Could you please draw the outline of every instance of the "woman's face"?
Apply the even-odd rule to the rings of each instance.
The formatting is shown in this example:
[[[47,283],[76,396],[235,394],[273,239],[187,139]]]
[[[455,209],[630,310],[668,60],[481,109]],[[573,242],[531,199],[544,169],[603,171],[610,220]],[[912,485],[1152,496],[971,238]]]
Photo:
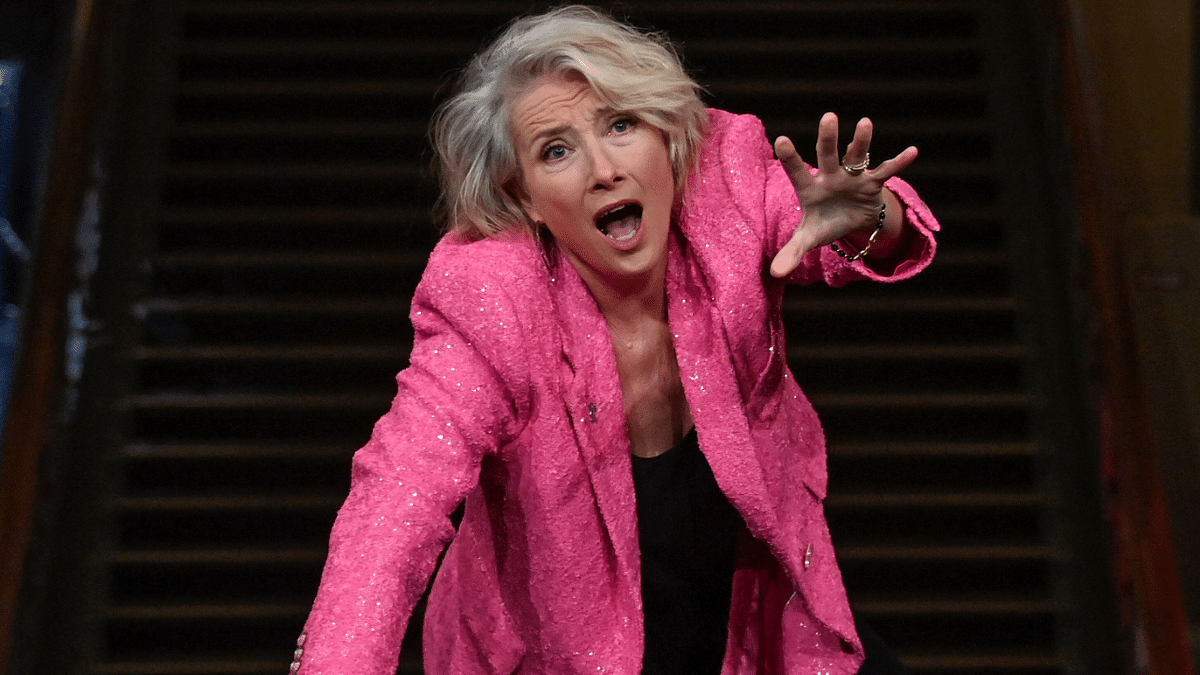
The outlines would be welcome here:
[[[673,172],[664,136],[659,129],[605,105],[581,77],[546,76],[514,101],[512,113],[513,133],[523,181],[523,208],[537,222],[545,223],[568,258],[592,288],[597,281],[617,290],[665,268],[665,250],[674,195]]]

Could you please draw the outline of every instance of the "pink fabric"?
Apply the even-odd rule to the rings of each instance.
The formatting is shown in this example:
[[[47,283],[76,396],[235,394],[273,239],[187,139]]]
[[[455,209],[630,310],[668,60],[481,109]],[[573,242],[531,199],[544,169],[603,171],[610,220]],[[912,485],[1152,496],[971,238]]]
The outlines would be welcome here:
[[[559,252],[546,261],[528,236],[514,234],[471,243],[450,235],[437,245],[414,299],[412,317],[417,339],[392,407],[354,460],[352,489],[333,529],[324,576],[302,640],[299,672],[305,675],[393,674],[405,627],[445,545],[452,541],[433,588],[425,624],[425,664],[430,674],[541,673],[640,673],[643,644],[639,551],[629,443],[613,349],[604,319],[578,274]],[[824,436],[816,414],[788,371],[780,311],[784,282],[767,276],[766,265],[800,220],[796,198],[756,119],[715,111],[699,169],[681,208],[669,249],[667,303],[682,377],[703,450],[720,485],[754,534],[740,544],[724,674],[854,674],[862,657],[822,510],[826,481]],[[793,280],[842,284],[857,278],[893,280],[911,276],[930,262],[937,223],[906,183],[889,183],[907,205],[906,220],[921,234],[908,261],[886,278],[825,249],[809,254]],[[465,498],[465,516],[456,536],[447,515]]]

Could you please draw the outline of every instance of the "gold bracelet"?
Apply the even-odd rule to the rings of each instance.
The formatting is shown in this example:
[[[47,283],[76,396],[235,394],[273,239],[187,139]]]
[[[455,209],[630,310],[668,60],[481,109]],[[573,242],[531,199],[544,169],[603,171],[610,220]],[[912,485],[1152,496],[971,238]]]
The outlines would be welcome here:
[[[852,256],[838,246],[835,241],[830,244],[831,248],[840,256],[850,262],[865,258],[875,242],[883,228],[886,214],[886,203],[881,204],[877,223],[864,248]]]

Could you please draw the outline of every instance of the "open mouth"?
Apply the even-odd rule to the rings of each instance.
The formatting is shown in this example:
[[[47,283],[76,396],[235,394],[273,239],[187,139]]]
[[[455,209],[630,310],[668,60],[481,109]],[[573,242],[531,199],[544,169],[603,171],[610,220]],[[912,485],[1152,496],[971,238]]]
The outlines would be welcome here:
[[[612,239],[619,241],[628,240],[636,234],[640,226],[643,209],[641,205],[634,203],[626,203],[618,206],[602,214],[597,218],[596,225],[601,232]]]

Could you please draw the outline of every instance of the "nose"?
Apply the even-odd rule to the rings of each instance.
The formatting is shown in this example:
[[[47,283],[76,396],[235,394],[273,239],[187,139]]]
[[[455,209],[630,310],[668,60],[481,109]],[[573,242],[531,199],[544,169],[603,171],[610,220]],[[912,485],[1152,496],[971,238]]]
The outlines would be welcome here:
[[[591,158],[593,191],[600,191],[613,188],[624,179],[623,173],[607,149],[600,143],[593,143],[589,153]]]

